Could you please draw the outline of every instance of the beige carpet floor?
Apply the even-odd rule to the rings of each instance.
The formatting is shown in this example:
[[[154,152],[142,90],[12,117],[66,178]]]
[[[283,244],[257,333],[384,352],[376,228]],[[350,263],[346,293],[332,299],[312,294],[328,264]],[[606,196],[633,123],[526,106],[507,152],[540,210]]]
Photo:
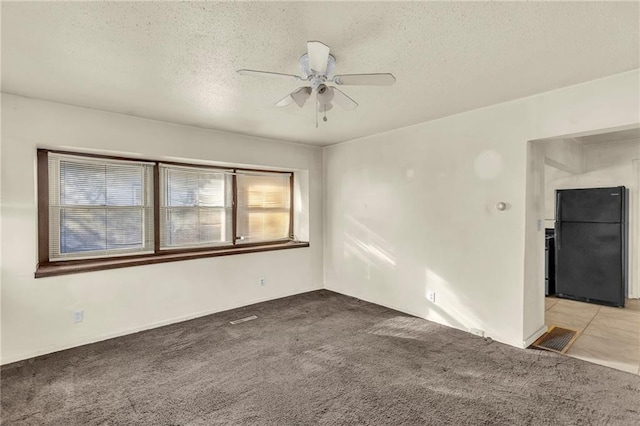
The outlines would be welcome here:
[[[549,352],[521,350],[328,291],[317,291],[238,309],[44,356],[36,360],[2,367],[1,384],[2,423],[8,425],[336,425],[640,425],[640,377]],[[232,326],[228,321],[256,314],[259,319]]]

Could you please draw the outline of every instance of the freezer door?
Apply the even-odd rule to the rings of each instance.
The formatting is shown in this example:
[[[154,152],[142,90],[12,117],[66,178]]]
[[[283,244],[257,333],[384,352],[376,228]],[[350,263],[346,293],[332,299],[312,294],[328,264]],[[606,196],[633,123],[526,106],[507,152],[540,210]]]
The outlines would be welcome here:
[[[624,201],[626,193],[624,187],[614,187],[610,188],[581,189],[567,190],[556,190],[556,221],[618,223],[624,221]]]
[[[622,225],[605,223],[583,223],[561,222],[561,229],[556,229],[556,293],[561,297],[567,297],[580,300],[600,302],[616,306],[624,306],[623,256],[622,235]]]

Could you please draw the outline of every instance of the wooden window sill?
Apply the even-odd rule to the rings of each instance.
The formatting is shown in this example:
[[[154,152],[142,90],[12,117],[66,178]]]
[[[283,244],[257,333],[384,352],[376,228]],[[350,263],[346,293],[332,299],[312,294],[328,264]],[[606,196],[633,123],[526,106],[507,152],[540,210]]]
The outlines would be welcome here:
[[[244,246],[239,246],[206,250],[183,252],[178,253],[172,252],[163,252],[158,254],[135,256],[124,258],[95,259],[78,261],[61,261],[38,265],[37,269],[35,273],[35,278],[39,278],[79,273],[105,270],[135,266],[212,257],[280,250],[296,248],[309,247],[309,242],[284,242],[284,243]]]

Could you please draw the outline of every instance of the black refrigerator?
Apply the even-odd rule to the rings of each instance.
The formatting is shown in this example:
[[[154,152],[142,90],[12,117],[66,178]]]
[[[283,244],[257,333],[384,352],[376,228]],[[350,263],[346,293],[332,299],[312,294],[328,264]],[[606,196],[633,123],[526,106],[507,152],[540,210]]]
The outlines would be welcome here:
[[[560,297],[613,306],[623,307],[627,290],[628,272],[628,200],[625,186],[618,187],[562,190],[556,190],[555,253],[556,283],[556,295]]]

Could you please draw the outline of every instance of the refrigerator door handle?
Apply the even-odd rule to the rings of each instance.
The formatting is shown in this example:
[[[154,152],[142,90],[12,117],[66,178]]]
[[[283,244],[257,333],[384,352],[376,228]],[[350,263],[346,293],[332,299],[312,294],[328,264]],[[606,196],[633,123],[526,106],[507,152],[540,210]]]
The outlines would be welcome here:
[[[561,248],[561,194],[558,190],[556,193],[556,207],[555,230],[555,239],[556,247],[559,251]]]

